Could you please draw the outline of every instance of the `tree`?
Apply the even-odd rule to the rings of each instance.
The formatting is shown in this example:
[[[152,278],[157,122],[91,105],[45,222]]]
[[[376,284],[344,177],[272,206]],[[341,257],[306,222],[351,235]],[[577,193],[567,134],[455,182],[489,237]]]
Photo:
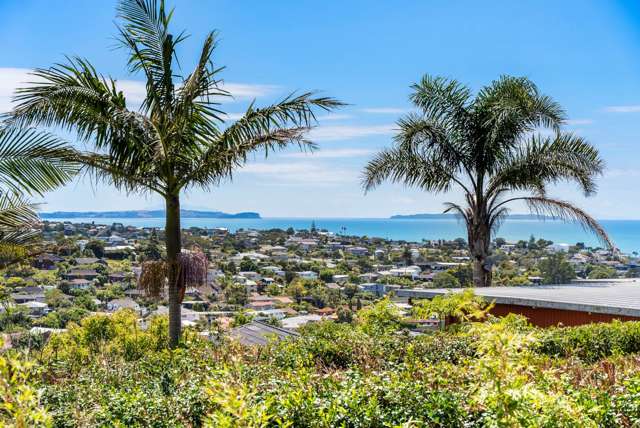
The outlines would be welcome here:
[[[226,302],[230,304],[244,306],[248,301],[248,293],[245,285],[236,282],[232,282],[224,289],[224,294]]]
[[[448,272],[438,272],[433,278],[433,286],[437,288],[453,288],[460,287],[460,282],[455,276]]]
[[[565,181],[576,182],[587,197],[596,191],[595,177],[603,172],[604,164],[596,148],[578,136],[560,131],[566,115],[559,105],[547,96],[541,94],[529,79],[505,76],[485,87],[474,97],[469,89],[456,81],[428,75],[412,87],[411,101],[420,113],[411,113],[398,121],[399,132],[395,137],[393,147],[380,152],[367,165],[364,172],[363,186],[366,192],[388,180],[435,193],[447,192],[455,188],[461,189],[464,203],[447,203],[445,212],[456,212],[466,223],[469,249],[473,260],[474,285],[479,287],[491,285],[490,238],[509,212],[508,207],[513,202],[525,203],[533,214],[545,214],[568,221],[576,221],[595,233],[608,246],[613,246],[604,229],[583,210],[566,201],[550,197],[547,193],[547,185]],[[533,133],[540,127],[553,130],[552,137]]]
[[[315,124],[315,110],[329,111],[341,105],[337,100],[308,93],[289,96],[273,105],[258,109],[252,102],[243,117],[227,126],[224,122],[225,113],[218,109],[220,98],[231,95],[220,86],[219,74],[222,68],[213,67],[212,56],[217,44],[214,31],[206,36],[194,69],[190,74],[181,77],[177,57],[177,49],[186,37],[184,33],[174,34],[169,30],[173,12],[165,8],[164,0],[120,0],[117,9],[119,42],[129,55],[128,64],[129,71],[144,78],[146,91],[144,100],[138,110],[129,108],[126,98],[115,80],[98,73],[89,61],[75,57],[47,69],[38,69],[33,73],[36,84],[17,90],[17,105],[12,114],[13,120],[23,125],[55,125],[75,131],[80,139],[95,146],[96,152],[82,152],[77,157],[97,180],[103,180],[126,192],[159,194],[164,199],[166,212],[165,235],[169,309],[169,334],[171,346],[177,346],[181,333],[180,302],[186,286],[180,275],[181,232],[180,197],[184,190],[195,187],[208,188],[230,178],[235,170],[244,165],[249,155],[257,151],[268,153],[294,144],[303,149],[313,149],[315,145],[305,138],[306,132]]]
[[[609,279],[618,277],[616,270],[614,268],[606,266],[596,266],[589,272],[588,277],[590,279]]]
[[[575,271],[572,265],[567,260],[563,253],[555,253],[557,254],[552,254],[539,262],[538,267],[542,275],[544,284],[565,284],[576,277]]]
[[[105,246],[104,242],[96,239],[92,239],[85,245],[85,249],[91,250],[94,256],[98,258],[103,258],[104,256],[105,250],[104,252]]]

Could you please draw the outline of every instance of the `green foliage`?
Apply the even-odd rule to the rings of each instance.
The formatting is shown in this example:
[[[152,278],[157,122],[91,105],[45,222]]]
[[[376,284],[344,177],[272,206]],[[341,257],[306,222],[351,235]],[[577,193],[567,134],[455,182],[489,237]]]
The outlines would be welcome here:
[[[37,375],[37,368],[32,361],[28,360],[18,353],[12,352],[0,355],[0,426],[10,428],[25,428],[50,427],[52,421],[41,402],[41,393],[35,386]]]
[[[617,278],[618,276],[616,271],[613,267],[603,266],[600,265],[595,267],[589,272],[588,277],[590,279],[602,279]]]
[[[363,331],[370,335],[381,335],[388,334],[398,329],[401,323],[401,317],[400,310],[387,298],[385,298],[375,304],[358,312],[358,322]]]
[[[576,357],[588,362],[595,362],[607,357],[614,355],[632,354],[640,352],[640,322],[621,322],[616,320],[610,323],[598,323],[575,327],[553,328],[540,330],[538,348],[541,353],[555,357]]]
[[[248,294],[246,286],[242,284],[234,282],[229,283],[224,290],[224,294],[226,302],[230,304],[244,306],[248,301]]]
[[[575,271],[573,267],[566,259],[565,255],[562,253],[550,254],[544,259],[539,262],[538,267],[542,274],[544,284],[564,284],[568,283],[575,278]]]
[[[470,288],[461,292],[451,292],[444,295],[438,295],[430,300],[422,300],[415,303],[412,309],[412,313],[415,317],[425,319],[436,317],[443,320],[450,316],[460,320],[480,319],[485,317],[491,307],[486,303],[482,297],[476,296]]]
[[[460,287],[460,282],[455,276],[448,272],[439,272],[434,276],[432,284],[435,288],[455,288]]]

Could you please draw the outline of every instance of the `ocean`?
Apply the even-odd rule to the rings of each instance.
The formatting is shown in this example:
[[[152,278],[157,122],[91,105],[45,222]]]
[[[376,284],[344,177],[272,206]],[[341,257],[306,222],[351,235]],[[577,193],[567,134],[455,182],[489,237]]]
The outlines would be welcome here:
[[[419,242],[423,240],[466,238],[466,231],[463,223],[455,219],[392,219],[370,218],[279,218],[242,219],[182,218],[182,228],[197,227],[224,227],[233,232],[239,229],[256,229],[261,230],[275,228],[286,229],[290,227],[297,229],[309,229],[313,221],[317,228],[348,235],[376,237]],[[555,220],[515,219],[507,219],[496,235],[509,241],[526,240],[532,235],[537,239],[542,238],[558,243],[574,244],[580,242],[596,247],[598,243],[593,235],[584,231],[580,226]],[[640,252],[640,220],[602,220],[601,223],[613,240],[616,246],[625,253]],[[164,227],[164,218],[71,218],[67,219],[50,219],[50,221],[91,222],[98,224],[111,224],[115,222],[141,227]]]

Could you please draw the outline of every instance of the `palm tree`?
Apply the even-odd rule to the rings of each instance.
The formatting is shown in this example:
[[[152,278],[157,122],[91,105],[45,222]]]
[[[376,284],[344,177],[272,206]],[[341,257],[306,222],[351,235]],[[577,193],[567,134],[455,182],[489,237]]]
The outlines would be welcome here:
[[[478,287],[491,285],[490,244],[491,236],[508,213],[510,204],[517,201],[526,204],[532,213],[577,222],[594,233],[611,248],[611,241],[602,227],[583,210],[566,201],[547,195],[547,186],[561,182],[575,182],[587,197],[596,191],[595,177],[602,173],[605,164],[595,148],[579,136],[560,131],[566,115],[559,104],[540,92],[529,79],[505,76],[485,87],[474,97],[471,90],[456,81],[427,75],[417,84],[413,84],[410,99],[418,112],[408,114],[398,121],[399,131],[394,139],[394,146],[378,153],[365,167],[363,181],[365,192],[388,180],[435,193],[443,193],[456,188],[462,191],[464,204],[447,203],[445,212],[455,212],[464,220],[467,229],[469,249],[472,257],[474,285]],[[551,136],[545,136],[535,131],[540,128],[551,129]]]
[[[38,242],[40,221],[36,212],[38,205],[27,200],[31,196],[40,196],[68,182],[78,172],[78,165],[71,161],[74,152],[65,143],[49,133],[37,131],[33,129],[18,129],[10,127],[0,127],[0,269],[21,260],[30,254],[33,245]]]
[[[37,82],[17,91],[13,120],[22,125],[54,125],[75,131],[81,140],[94,144],[96,152],[81,154],[80,160],[96,178],[103,179],[128,192],[152,192],[164,197],[166,209],[165,241],[166,245],[171,347],[178,343],[181,331],[180,314],[180,297],[185,285],[181,279],[179,257],[181,252],[180,197],[182,191],[194,187],[207,188],[231,177],[234,170],[244,164],[251,153],[260,150],[266,153],[294,144],[303,149],[315,147],[304,135],[315,122],[315,109],[330,110],[342,105],[337,100],[308,93],[289,96],[277,103],[263,108],[250,105],[242,118],[224,128],[224,113],[218,109],[220,97],[229,95],[221,86],[218,76],[221,69],[213,66],[212,56],[217,42],[214,31],[205,38],[193,72],[181,77],[175,49],[185,38],[184,32],[174,36],[169,29],[173,10],[167,11],[163,0],[121,0],[117,8],[119,43],[129,53],[128,66],[130,72],[145,77],[146,97],[138,109],[130,109],[116,81],[102,75],[85,59],[69,58],[66,63],[34,71]]]

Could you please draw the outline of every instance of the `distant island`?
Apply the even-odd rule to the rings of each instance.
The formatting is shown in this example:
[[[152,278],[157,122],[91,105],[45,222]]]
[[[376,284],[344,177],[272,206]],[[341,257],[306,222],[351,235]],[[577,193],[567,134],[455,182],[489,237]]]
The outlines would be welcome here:
[[[65,211],[48,212],[40,213],[40,217],[45,219],[76,218],[162,218],[166,215],[164,210],[130,210],[126,211],[89,211],[85,212]],[[261,219],[260,214],[255,212],[243,212],[232,214],[216,211],[181,210],[181,218],[207,218],[230,219]]]
[[[399,215],[394,215],[389,218],[391,219],[449,219],[456,218],[457,214],[429,213],[423,213],[421,214]],[[548,216],[528,214],[511,214],[506,217],[510,219],[525,220],[554,220],[554,218]]]

